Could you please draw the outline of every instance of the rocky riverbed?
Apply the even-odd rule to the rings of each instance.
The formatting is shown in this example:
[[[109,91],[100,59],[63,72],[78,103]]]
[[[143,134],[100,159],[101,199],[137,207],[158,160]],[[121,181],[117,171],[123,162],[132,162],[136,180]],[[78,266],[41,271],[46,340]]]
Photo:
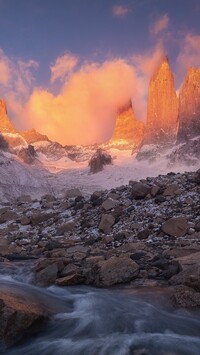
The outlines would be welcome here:
[[[25,260],[31,261],[32,276],[30,280],[32,284],[45,287],[50,285],[65,286],[80,285],[84,284],[99,287],[108,287],[127,283],[131,288],[142,287],[166,287],[172,289],[171,298],[172,304],[177,307],[196,308],[200,306],[200,180],[200,171],[192,173],[177,174],[173,173],[139,181],[130,181],[128,185],[105,191],[97,191],[87,198],[77,189],[67,190],[65,198],[57,198],[51,195],[44,196],[39,200],[32,201],[31,196],[23,196],[10,204],[1,202],[0,211],[0,273],[7,267],[14,268],[16,261]],[[1,294],[1,313],[7,309],[7,296]],[[34,312],[38,311],[37,306]]]

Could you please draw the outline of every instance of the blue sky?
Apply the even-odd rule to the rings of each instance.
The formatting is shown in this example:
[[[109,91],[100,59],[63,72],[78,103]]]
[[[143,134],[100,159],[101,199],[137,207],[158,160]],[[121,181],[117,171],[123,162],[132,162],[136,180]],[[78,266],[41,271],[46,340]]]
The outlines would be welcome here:
[[[41,73],[40,77],[41,81],[47,79],[48,75],[49,64],[66,51],[69,51],[78,55],[84,59],[89,59],[93,58],[99,60],[114,56],[126,56],[133,52],[141,52],[146,50],[153,45],[155,39],[149,34],[149,29],[153,22],[164,14],[168,14],[170,21],[170,30],[173,35],[173,39],[178,39],[182,32],[191,31],[195,33],[200,33],[200,0],[132,0],[119,2],[110,0],[0,0],[0,46],[8,56],[22,58],[26,60],[33,59],[40,63]],[[128,9],[127,14],[123,17],[113,16],[113,6],[121,5]],[[173,64],[176,53],[177,44],[171,43],[171,48],[168,42],[167,47],[172,64]]]
[[[138,85],[143,105],[147,97],[148,81],[156,64],[164,54],[168,54],[173,71],[175,75],[176,87],[178,89],[186,74],[188,65],[200,66],[200,0],[127,0],[123,1],[105,0],[0,0],[0,96],[6,98],[13,120],[23,127],[35,124],[37,129],[42,120],[41,111],[45,117],[50,114],[44,105],[49,105],[49,101],[54,101],[54,109],[57,104],[57,115],[64,111],[64,102],[71,102],[68,97],[69,87],[80,91],[80,85],[75,85],[74,81],[83,80],[82,76],[83,70],[90,74],[83,81],[88,83],[83,89],[91,93],[91,71],[94,66],[98,67],[97,76],[105,63],[114,63],[115,72],[123,71],[122,79],[127,80],[128,73],[126,65],[130,65],[136,78],[132,78],[132,86]],[[104,96],[108,86],[109,75],[106,68],[102,74],[105,84],[97,94]],[[38,118],[32,107],[36,96],[44,99],[37,105],[41,110]],[[145,119],[144,109],[141,102],[140,107],[135,108],[140,119]],[[58,100],[60,106],[61,96],[63,100],[62,109],[58,107]],[[116,65],[116,60],[122,60],[122,63]],[[121,102],[117,95],[117,103]],[[94,74],[93,82],[97,79]],[[142,88],[144,82],[146,89]],[[132,91],[134,99],[134,86]],[[82,112],[86,109],[82,106]],[[87,109],[85,115],[89,115]],[[65,111],[65,116],[69,113]]]

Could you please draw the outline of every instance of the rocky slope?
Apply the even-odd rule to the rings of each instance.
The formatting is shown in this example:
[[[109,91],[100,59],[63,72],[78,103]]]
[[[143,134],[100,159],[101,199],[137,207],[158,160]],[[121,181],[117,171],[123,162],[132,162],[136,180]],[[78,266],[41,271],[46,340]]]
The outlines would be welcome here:
[[[178,137],[178,141],[185,141],[189,139],[200,135],[200,68],[198,69],[193,68],[189,68],[187,75],[179,94],[179,113],[178,117],[179,123]]]
[[[148,178],[139,182],[130,181],[129,185],[116,188],[111,190],[94,192],[90,197],[83,197],[78,189],[67,190],[65,198],[57,198],[51,195],[46,195],[40,200],[31,201],[30,196],[24,196],[12,204],[1,204],[0,215],[1,237],[0,241],[1,249],[1,266],[8,260],[13,260],[33,257],[38,259],[34,267],[33,282],[42,285],[48,285],[54,283],[60,286],[79,284],[89,284],[97,286],[111,286],[116,284],[130,282],[134,286],[145,286],[172,285],[176,287],[173,302],[179,305],[200,306],[199,264],[200,244],[200,222],[199,215],[200,171],[193,173],[160,175],[156,178]],[[190,270],[192,267],[192,279]]]
[[[153,76],[150,81],[148,95],[147,123],[145,132],[145,136],[144,140],[145,144],[162,144],[167,142],[171,142],[175,141],[176,137],[178,121],[178,100],[176,94],[173,75],[166,56]]]

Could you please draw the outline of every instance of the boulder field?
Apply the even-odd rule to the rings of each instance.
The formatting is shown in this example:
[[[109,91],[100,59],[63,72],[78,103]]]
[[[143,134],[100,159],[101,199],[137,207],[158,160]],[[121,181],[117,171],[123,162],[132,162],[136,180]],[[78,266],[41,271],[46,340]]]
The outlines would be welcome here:
[[[32,259],[32,283],[41,286],[48,286],[52,284],[63,286],[82,284],[104,287],[127,283],[134,287],[143,286],[159,286],[176,287],[173,299],[174,304],[178,306],[195,307],[200,305],[200,283],[199,279],[200,259],[200,171],[192,173],[177,174],[173,173],[139,181],[130,181],[128,185],[105,191],[97,191],[89,197],[84,197],[78,189],[68,190],[64,198],[57,198],[52,195],[45,195],[39,200],[32,201],[31,196],[22,196],[12,203],[1,203],[0,210],[0,268],[9,261],[13,263],[17,260]]]
[[[85,284],[100,287],[108,287],[125,284],[132,288],[144,287],[163,287],[169,291],[172,303],[175,307],[190,308],[200,307],[200,169],[196,172],[180,174],[171,173],[153,178],[137,181],[131,180],[127,186],[121,186],[115,189],[103,191],[97,191],[88,197],[83,196],[79,189],[67,190],[64,198],[58,198],[52,195],[45,195],[39,200],[32,200],[29,195],[22,196],[14,202],[0,203],[0,274],[8,267],[16,268],[16,262],[22,261],[31,265],[31,284],[46,287],[54,284],[60,287]],[[7,345],[11,345],[17,341],[29,331],[39,327],[56,312],[42,302],[33,300],[32,296],[28,296],[14,289],[5,288],[1,282],[0,289],[0,342]]]

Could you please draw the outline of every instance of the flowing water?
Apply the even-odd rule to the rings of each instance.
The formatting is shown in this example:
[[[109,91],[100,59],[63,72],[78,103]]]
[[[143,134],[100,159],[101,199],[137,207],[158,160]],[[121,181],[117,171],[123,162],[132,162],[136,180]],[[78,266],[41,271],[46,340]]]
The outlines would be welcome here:
[[[44,304],[55,308],[58,313],[49,322],[37,335],[7,350],[0,350],[1,354],[18,355],[69,355],[191,355],[200,355],[200,321],[199,314],[186,311],[175,310],[169,307],[162,298],[162,294],[156,291],[149,293],[119,289],[108,290],[85,287],[74,287],[60,288],[53,286],[46,289],[28,285],[29,278],[25,268],[17,269],[21,271],[16,275],[12,268],[7,271],[3,270],[0,279],[1,287],[13,289],[24,294],[31,294],[33,299],[37,299]]]

